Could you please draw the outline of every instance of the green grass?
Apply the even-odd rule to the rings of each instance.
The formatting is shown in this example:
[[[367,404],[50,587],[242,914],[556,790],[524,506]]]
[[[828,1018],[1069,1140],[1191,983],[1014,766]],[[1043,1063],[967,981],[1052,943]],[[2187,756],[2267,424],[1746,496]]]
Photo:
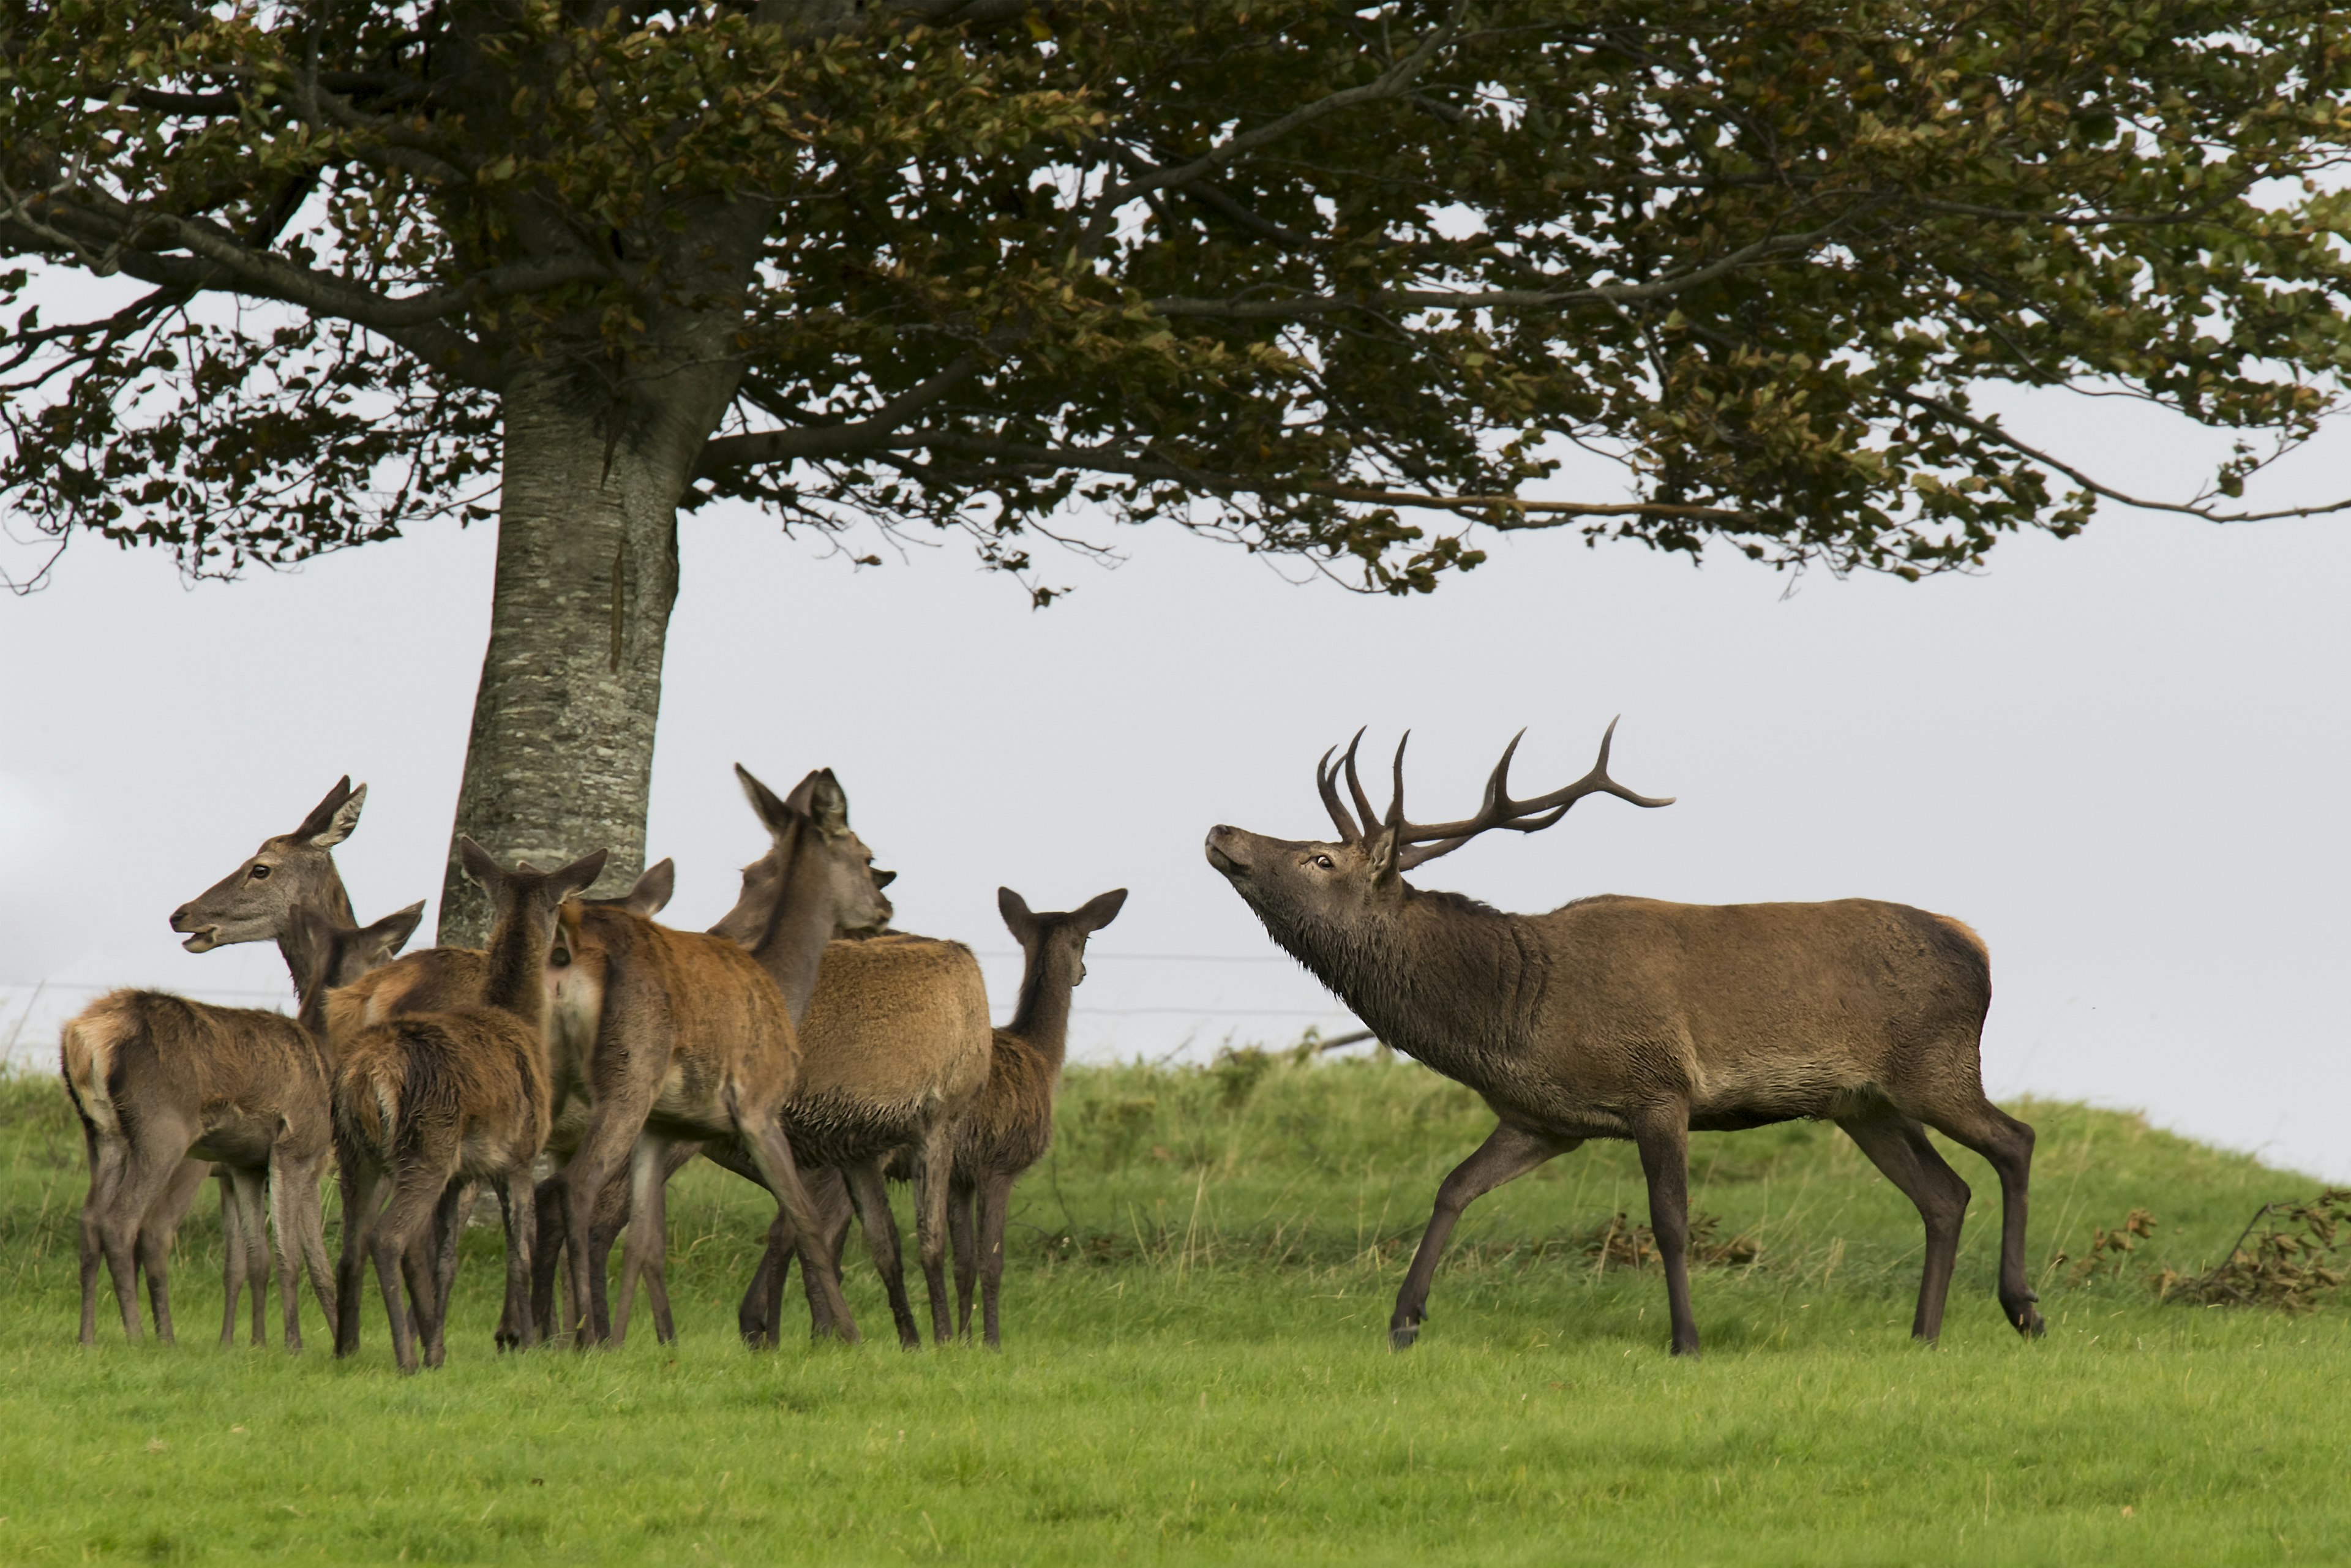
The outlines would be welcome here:
[[[208,1198],[182,1237],[176,1276],[181,1346],[76,1348],[73,1217],[84,1188],[79,1140],[49,1082],[0,1087],[0,1561],[831,1562],[2265,1563],[2351,1558],[2351,1492],[2344,1486],[2351,1339],[2336,1309],[2299,1316],[2157,1303],[2135,1279],[2143,1260],[2189,1269],[2220,1256],[2260,1202],[2310,1194],[2316,1183],[2150,1130],[2139,1118],[2047,1103],[2012,1107],[2040,1129],[2032,1249],[2051,1333],[2028,1344],[2007,1329],[1991,1297],[1997,1185],[1980,1160],[1952,1152],[1978,1195],[1940,1348],[1907,1342],[1920,1242],[1916,1215],[1834,1130],[1802,1124],[1693,1140],[1694,1203],[1761,1255],[1697,1277],[1703,1361],[1668,1359],[1658,1275],[1596,1266],[1583,1243],[1614,1213],[1646,1214],[1632,1151],[1596,1144],[1485,1199],[1464,1224],[1417,1349],[1393,1355],[1383,1334],[1395,1284],[1437,1180],[1489,1125],[1472,1097],[1412,1065],[1242,1059],[1209,1071],[1080,1071],[1070,1075],[1057,1156],[1018,1189],[1004,1354],[806,1346],[754,1355],[734,1343],[732,1304],[759,1232],[758,1194],[705,1167],[685,1176],[672,1207],[678,1345],[496,1356],[496,1236],[472,1232],[446,1369],[398,1378],[375,1301],[359,1359],[311,1354],[218,1350],[218,1239]],[[2120,1277],[2068,1284],[2092,1233],[2143,1206],[2160,1221]],[[871,1272],[852,1247],[851,1300],[868,1333],[889,1333]]]

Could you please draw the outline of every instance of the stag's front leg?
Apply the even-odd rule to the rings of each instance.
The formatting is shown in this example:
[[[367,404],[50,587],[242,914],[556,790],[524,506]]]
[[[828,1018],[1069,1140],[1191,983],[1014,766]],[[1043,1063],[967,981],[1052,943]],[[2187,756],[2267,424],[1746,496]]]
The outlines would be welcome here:
[[[1651,1227],[1658,1246],[1668,1289],[1672,1354],[1698,1354],[1699,1339],[1690,1301],[1687,1266],[1688,1227],[1687,1159],[1687,1106],[1677,1103],[1650,1109],[1635,1122],[1635,1140],[1647,1184]]]
[[[868,1160],[844,1167],[842,1172],[877,1274],[882,1279],[903,1349],[917,1349],[922,1342],[904,1282],[900,1239],[889,1201],[884,1176],[880,1162]],[[837,1259],[832,1272],[836,1281],[840,1274]]]
[[[1580,1139],[1562,1139],[1504,1124],[1499,1124],[1481,1146],[1450,1173],[1441,1184],[1431,1217],[1399,1292],[1390,1328],[1392,1348],[1410,1348],[1426,1317],[1426,1301],[1442,1252],[1464,1210],[1476,1198],[1580,1145]]]
[[[950,1186],[948,1200],[948,1227],[957,1301],[957,1333],[959,1339],[969,1340],[979,1259],[975,1217],[977,1189],[967,1185]]]
[[[947,1343],[953,1333],[946,1264],[949,1192],[951,1186],[953,1126],[943,1124],[933,1127],[924,1141],[914,1177],[917,1249],[932,1314],[934,1343]]]

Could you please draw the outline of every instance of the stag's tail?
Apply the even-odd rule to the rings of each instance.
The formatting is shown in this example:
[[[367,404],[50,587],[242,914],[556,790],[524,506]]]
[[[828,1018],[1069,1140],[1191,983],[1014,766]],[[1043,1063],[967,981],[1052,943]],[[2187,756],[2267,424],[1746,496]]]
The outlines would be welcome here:
[[[449,1110],[455,1092],[439,1033],[425,1019],[388,1022],[367,1031],[350,1045],[339,1073],[333,1100],[337,1139],[350,1148],[368,1152],[385,1166],[398,1166],[402,1152],[412,1152],[424,1128],[447,1119],[434,1113]]]

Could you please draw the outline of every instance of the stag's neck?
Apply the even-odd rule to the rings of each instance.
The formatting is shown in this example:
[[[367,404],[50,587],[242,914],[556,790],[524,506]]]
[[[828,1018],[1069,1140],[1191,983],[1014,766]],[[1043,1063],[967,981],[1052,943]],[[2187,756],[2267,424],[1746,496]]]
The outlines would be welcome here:
[[[1076,963],[1057,954],[1032,960],[1025,970],[1015,1015],[1003,1032],[1015,1036],[1040,1054],[1058,1073],[1065,1056],[1072,993],[1077,980]]]
[[[1272,933],[1277,940],[1338,995],[1382,1040],[1457,1081],[1477,1089],[1507,1076],[1549,977],[1537,946],[1524,939],[1520,918],[1454,894],[1406,889],[1398,902],[1347,926]]]

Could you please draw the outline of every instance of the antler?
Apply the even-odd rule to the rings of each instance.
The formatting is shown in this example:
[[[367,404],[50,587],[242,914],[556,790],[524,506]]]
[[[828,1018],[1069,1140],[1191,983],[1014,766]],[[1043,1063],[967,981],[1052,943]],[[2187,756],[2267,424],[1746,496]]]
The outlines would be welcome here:
[[[1616,720],[1613,719],[1602,739],[1595,765],[1583,778],[1558,790],[1527,800],[1512,800],[1508,791],[1508,771],[1524,729],[1509,743],[1489,777],[1479,812],[1469,819],[1437,824],[1416,824],[1403,820],[1403,762],[1405,741],[1400,739],[1395,764],[1395,794],[1386,822],[1399,847],[1398,870],[1408,870],[1457,849],[1476,836],[1495,828],[1531,833],[1554,825],[1578,800],[1593,793],[1609,793],[1645,809],[1672,804],[1673,798],[1652,799],[1635,793],[1608,777],[1607,767]]]
[[[1328,811],[1339,831],[1342,841],[1350,844],[1361,843],[1366,831],[1379,821],[1365,794],[1356,770],[1356,752],[1365,730],[1360,727],[1349,745],[1343,758],[1343,768],[1357,815],[1351,816],[1336,792],[1341,768],[1331,763],[1337,747],[1328,749],[1317,765],[1317,787]]]

